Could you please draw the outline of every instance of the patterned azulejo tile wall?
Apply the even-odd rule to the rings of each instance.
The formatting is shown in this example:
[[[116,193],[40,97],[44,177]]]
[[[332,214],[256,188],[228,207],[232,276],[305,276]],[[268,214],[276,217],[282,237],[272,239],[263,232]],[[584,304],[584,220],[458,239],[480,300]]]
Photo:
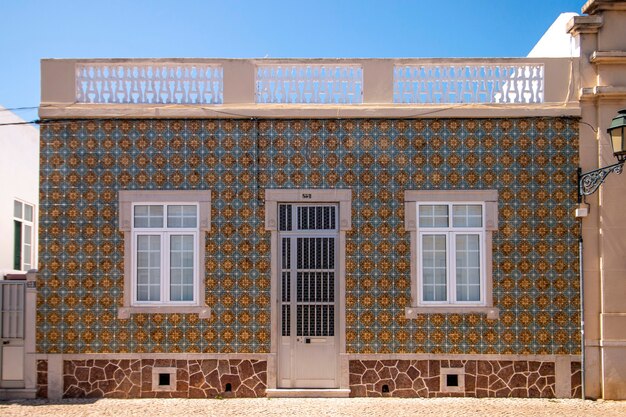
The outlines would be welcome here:
[[[347,235],[346,259],[347,351],[355,353],[507,353],[526,354],[577,353],[579,344],[577,225],[572,213],[576,203],[576,177],[578,137],[576,120],[555,118],[526,118],[518,119],[320,120],[147,120],[75,121],[42,125],[41,167],[40,270],[38,286],[37,347],[43,353],[141,352],[269,352],[270,333],[270,240],[264,229],[263,193],[265,188],[351,188],[353,192],[353,228]],[[403,194],[406,189],[492,189],[499,189],[499,230],[494,236],[494,302],[501,312],[499,320],[487,320],[485,315],[434,314],[407,321],[403,311],[410,301],[410,241],[404,226]],[[123,236],[117,225],[117,192],[121,189],[210,189],[212,193],[212,231],[206,235],[206,301],[213,311],[212,319],[204,320],[195,315],[139,314],[123,321],[116,318],[123,295]]]

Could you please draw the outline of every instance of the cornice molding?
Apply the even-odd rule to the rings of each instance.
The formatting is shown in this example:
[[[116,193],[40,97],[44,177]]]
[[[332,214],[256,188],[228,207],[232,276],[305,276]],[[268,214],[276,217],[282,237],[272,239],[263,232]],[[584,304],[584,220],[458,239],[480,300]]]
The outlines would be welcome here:
[[[603,18],[600,16],[575,16],[567,23],[566,27],[566,31],[573,36],[577,36],[580,34],[592,34],[597,33],[603,24]]]
[[[626,64],[626,51],[594,51],[591,55],[590,62],[596,64]]]

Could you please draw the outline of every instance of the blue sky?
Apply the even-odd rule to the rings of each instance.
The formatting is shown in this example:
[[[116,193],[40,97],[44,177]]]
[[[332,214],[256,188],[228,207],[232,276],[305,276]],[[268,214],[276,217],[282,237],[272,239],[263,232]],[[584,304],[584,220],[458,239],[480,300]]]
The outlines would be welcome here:
[[[421,0],[344,0],[289,1],[197,0],[0,0],[0,105],[9,108],[39,105],[39,59],[44,58],[134,57],[375,57],[524,57],[561,12],[579,12],[585,0],[442,0],[438,2]],[[25,120],[37,118],[35,109],[16,112]]]

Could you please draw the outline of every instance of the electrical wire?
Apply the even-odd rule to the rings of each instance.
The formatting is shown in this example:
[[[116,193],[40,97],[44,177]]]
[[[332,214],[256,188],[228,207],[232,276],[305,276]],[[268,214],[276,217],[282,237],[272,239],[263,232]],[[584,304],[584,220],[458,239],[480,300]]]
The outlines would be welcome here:
[[[5,108],[0,108],[0,112],[5,111],[13,111],[30,110],[37,109],[40,107],[38,106],[29,106],[27,107],[23,107]]]

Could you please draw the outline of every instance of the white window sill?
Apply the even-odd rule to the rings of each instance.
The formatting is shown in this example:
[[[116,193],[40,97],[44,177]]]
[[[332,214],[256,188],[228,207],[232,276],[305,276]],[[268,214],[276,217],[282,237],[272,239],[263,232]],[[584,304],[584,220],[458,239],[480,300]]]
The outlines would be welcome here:
[[[408,319],[414,319],[420,314],[487,314],[487,319],[494,320],[499,319],[499,310],[497,307],[479,306],[464,306],[413,306],[405,308],[405,317]]]
[[[161,306],[135,306],[129,307],[127,306],[118,308],[118,319],[129,319],[132,314],[198,314],[199,318],[204,319],[210,318],[211,310],[209,307],[203,306],[184,306],[165,305]]]

